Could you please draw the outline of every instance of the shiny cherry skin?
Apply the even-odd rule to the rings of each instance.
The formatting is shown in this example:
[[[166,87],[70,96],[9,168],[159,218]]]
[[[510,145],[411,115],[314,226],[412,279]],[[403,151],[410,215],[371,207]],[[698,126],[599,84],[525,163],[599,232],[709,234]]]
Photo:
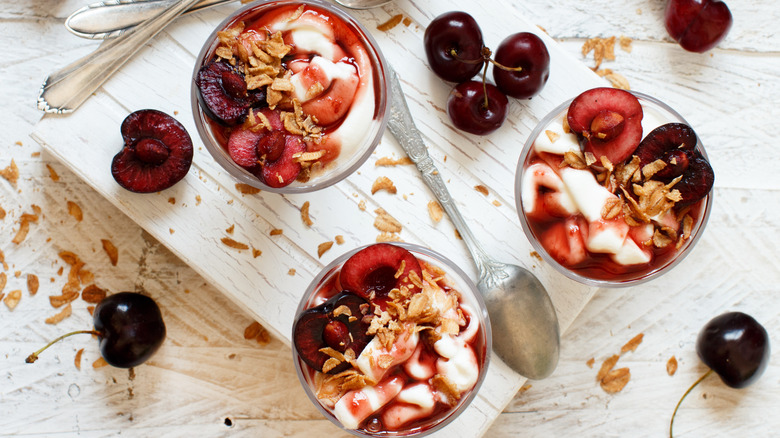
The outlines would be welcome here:
[[[130,292],[122,292],[107,296],[96,306],[93,316],[94,329],[99,333],[98,337],[101,354],[108,364],[121,368],[129,368],[139,365],[151,357],[159,348],[166,336],[166,330],[159,307],[152,298],[138,293]]]
[[[768,365],[770,354],[770,347],[768,335],[766,329],[752,317],[740,312],[729,312],[716,317],[709,321],[700,332],[696,344],[697,354],[704,363],[720,376],[721,380],[727,385],[734,388],[742,388],[754,383],[762,374]]]
[[[728,6],[720,0],[669,0],[665,10],[665,26],[669,34],[683,49],[693,52],[703,53],[713,48],[724,39],[731,27],[733,20]]]
[[[498,65],[493,65],[493,76],[497,87],[504,93],[509,96],[520,99],[527,99],[537,94],[544,86],[549,77],[550,65],[550,56],[545,44],[539,37],[532,33],[526,32],[520,32],[509,36],[501,42],[494,54],[495,61],[502,66],[514,68],[521,67],[521,71],[511,71],[503,69]]]
[[[482,55],[483,41],[481,30],[472,16],[464,12],[453,11],[442,14],[433,19],[426,29],[424,35],[424,46],[429,65],[434,72],[442,79],[453,82],[462,82],[473,78],[481,69],[483,65],[483,59]]]
[[[506,118],[508,101],[507,97],[495,86],[491,84],[486,84],[476,81],[469,81],[457,85],[450,94],[447,104],[447,112],[456,128],[477,135],[487,135],[500,127]],[[485,89],[487,93],[487,103],[485,97]]]

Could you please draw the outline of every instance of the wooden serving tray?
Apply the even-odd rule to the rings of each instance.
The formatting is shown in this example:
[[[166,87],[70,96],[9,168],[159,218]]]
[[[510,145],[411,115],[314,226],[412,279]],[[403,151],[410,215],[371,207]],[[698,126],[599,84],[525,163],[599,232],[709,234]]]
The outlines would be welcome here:
[[[433,198],[414,166],[376,167],[374,163],[381,156],[404,157],[404,153],[390,134],[386,132],[375,154],[353,175],[331,188],[305,195],[243,194],[236,186],[236,181],[216,164],[198,137],[191,112],[190,95],[191,77],[196,55],[213,28],[241,4],[235,3],[183,16],[133,58],[75,113],[62,116],[46,115],[31,134],[36,141],[215,286],[289,344],[294,313],[299,300],[311,280],[329,261],[351,248],[374,242],[380,233],[373,225],[378,207],[384,209],[403,224],[402,240],[422,244],[448,256],[476,280],[476,271],[464,245],[447,219],[435,224],[428,215],[427,204]],[[550,293],[565,331],[596,290],[571,281],[530,255],[533,250],[520,227],[514,203],[514,175],[519,153],[536,122],[557,105],[588,88],[605,85],[591,70],[558,47],[544,32],[518,15],[506,1],[498,0],[483,8],[468,0],[432,1],[397,0],[392,6],[366,11],[354,11],[354,15],[367,27],[402,80],[409,107],[450,190],[483,246],[499,260],[524,265],[540,278]],[[450,10],[468,10],[482,26],[486,45],[496,47],[505,36],[522,31],[536,32],[545,40],[552,59],[550,79],[541,94],[528,101],[511,100],[507,122],[497,132],[485,137],[470,136],[453,128],[444,109],[452,85],[437,78],[427,67],[422,42],[424,29],[433,17]],[[128,113],[143,108],[154,108],[174,115],[190,131],[196,148],[193,165],[187,177],[175,186],[158,194],[138,195],[120,188],[110,174],[110,161],[122,146],[119,126]],[[436,435],[470,437],[483,434],[525,381],[493,357],[487,378],[473,404],[452,424]],[[378,176],[388,176],[399,190],[395,195],[382,191],[371,196],[371,185]],[[412,19],[408,26],[402,23],[386,32],[375,29],[397,13]],[[341,234],[346,241],[318,257],[317,247]],[[225,236],[251,246],[248,250],[235,250],[221,242]],[[302,222],[300,208],[309,201],[312,227]],[[473,188],[480,184],[490,189],[487,197]],[[272,229],[283,229],[283,235],[270,236]]]

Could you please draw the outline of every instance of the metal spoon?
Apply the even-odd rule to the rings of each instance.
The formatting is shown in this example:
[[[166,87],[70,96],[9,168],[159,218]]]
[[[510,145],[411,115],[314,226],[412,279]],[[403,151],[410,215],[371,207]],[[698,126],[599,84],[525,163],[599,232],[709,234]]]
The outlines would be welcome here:
[[[348,8],[355,9],[368,9],[381,6],[389,3],[393,0],[334,0],[339,4]]]
[[[531,379],[541,379],[550,375],[557,365],[560,347],[560,336],[557,315],[548,294],[538,279],[527,270],[518,266],[497,262],[487,255],[471,232],[450,195],[438,170],[430,157],[422,138],[411,117],[398,76],[392,69],[388,69],[390,74],[391,104],[388,128],[417,167],[426,183],[449,216],[463,239],[479,271],[478,288],[484,297],[492,326],[494,351],[507,365],[520,374]]]

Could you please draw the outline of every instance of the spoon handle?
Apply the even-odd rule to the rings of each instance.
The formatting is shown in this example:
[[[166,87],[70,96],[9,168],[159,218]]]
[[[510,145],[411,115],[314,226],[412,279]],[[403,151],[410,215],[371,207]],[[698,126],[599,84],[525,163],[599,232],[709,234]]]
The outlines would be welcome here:
[[[469,251],[477,266],[480,277],[484,276],[488,269],[497,263],[489,258],[472,233],[453,200],[438,170],[430,156],[419,131],[415,125],[408,107],[400,82],[396,73],[392,68],[388,68],[390,81],[391,97],[390,116],[388,120],[388,128],[421,173],[424,181],[434,194],[440,204],[447,213],[466,244]]]
[[[178,16],[200,0],[181,0],[175,3],[171,3],[169,7],[161,13],[150,20],[138,25],[134,29],[119,37],[101,44],[97,50],[90,54],[53,73],[46,78],[38,98],[38,108],[44,112],[60,114],[71,112],[77,108],[118,69],[129,59],[148,41]]]
[[[173,4],[176,0],[107,0],[102,2],[90,4],[79,9],[70,15],[65,22],[66,28],[72,33],[80,37],[90,39],[108,39],[117,37],[127,32],[137,25],[157,15]],[[201,0],[189,8],[185,13],[191,12],[229,2],[234,0]]]

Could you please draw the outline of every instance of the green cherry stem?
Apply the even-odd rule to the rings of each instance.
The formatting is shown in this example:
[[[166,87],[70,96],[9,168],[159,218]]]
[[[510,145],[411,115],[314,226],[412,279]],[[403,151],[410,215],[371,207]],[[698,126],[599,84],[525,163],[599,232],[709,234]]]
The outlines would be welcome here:
[[[48,343],[47,345],[35,352],[28,356],[25,361],[27,363],[33,363],[37,360],[39,355],[45,350],[57,342],[67,337],[78,334],[92,334],[100,337],[100,333],[94,330],[81,330],[72,332],[62,335]]]
[[[701,382],[711,374],[714,372],[710,369],[689,387],[687,391],[683,395],[678,402],[674,410],[673,414],[671,418],[669,429],[669,437],[673,438],[673,426],[676,414],[681,404],[688,394]]]

